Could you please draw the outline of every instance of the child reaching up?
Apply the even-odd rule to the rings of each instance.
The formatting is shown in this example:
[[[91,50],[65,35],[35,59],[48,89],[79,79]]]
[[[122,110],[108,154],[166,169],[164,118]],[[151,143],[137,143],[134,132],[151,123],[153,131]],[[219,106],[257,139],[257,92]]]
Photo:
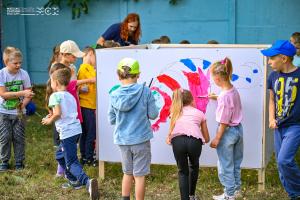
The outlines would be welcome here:
[[[242,109],[240,96],[237,90],[230,82],[233,70],[230,59],[226,58],[224,60],[214,63],[210,70],[213,80],[217,86],[221,88],[221,92],[217,98],[216,120],[219,124],[215,138],[212,141],[210,145],[212,148],[216,148],[218,157],[218,169],[219,179],[224,188],[224,194],[217,196],[213,196],[213,200],[233,200],[239,196],[240,196],[241,178],[241,170],[240,166],[243,158],[243,129],[241,124],[242,118]],[[216,95],[211,95],[212,99],[215,99]]]
[[[65,155],[57,160],[64,169],[69,182],[65,184],[63,184],[62,188],[69,187],[79,187],[85,184],[87,189],[90,194],[91,199],[99,199],[98,188],[98,183],[96,179],[91,179],[86,175],[81,166],[78,160],[77,155],[77,142],[79,138],[82,131],[80,123],[77,116],[76,102],[74,98],[67,90],[67,85],[69,84],[71,77],[71,73],[70,69],[67,68],[63,69],[59,69],[53,72],[51,76],[51,85],[53,92],[49,99],[49,106],[52,110],[52,114],[50,114],[42,120],[42,124],[48,125],[54,122],[60,138],[61,144],[64,154]]]
[[[167,144],[172,144],[173,151],[177,164],[178,169],[179,189],[180,187],[181,200],[196,200],[195,193],[198,178],[199,168],[199,160],[201,153],[203,144],[208,143],[210,139],[206,122],[205,116],[203,112],[195,108],[194,99],[190,91],[186,90],[178,89],[174,91],[172,98],[171,113],[171,120],[169,133],[167,139]]]

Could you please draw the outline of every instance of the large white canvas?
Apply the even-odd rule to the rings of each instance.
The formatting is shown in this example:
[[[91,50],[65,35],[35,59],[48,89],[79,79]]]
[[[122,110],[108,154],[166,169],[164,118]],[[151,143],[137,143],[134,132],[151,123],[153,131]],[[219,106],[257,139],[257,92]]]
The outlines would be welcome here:
[[[125,57],[130,57],[139,61],[141,72],[139,83],[147,82],[147,86],[152,78],[154,78],[152,85],[158,86],[170,95],[172,91],[160,84],[155,78],[160,74],[165,73],[170,75],[178,81],[183,87],[188,89],[188,82],[178,71],[183,70],[190,71],[180,63],[180,59],[190,58],[197,66],[201,68],[203,59],[213,62],[229,57],[232,61],[234,73],[241,77],[233,83],[240,93],[243,108],[244,146],[244,158],[242,163],[242,167],[247,168],[262,168],[263,161],[263,128],[265,125],[263,121],[265,88],[265,72],[264,59],[258,47],[244,47],[231,45],[230,47],[222,46],[217,48],[207,47],[188,48],[172,47],[153,49],[138,48],[124,49],[105,49],[97,50],[97,127],[99,147],[99,161],[120,162],[120,154],[118,146],[113,143],[113,133],[114,127],[108,123],[107,115],[109,104],[109,90],[119,82],[116,72],[117,65],[120,60]],[[169,125],[169,121],[166,123],[161,124],[159,131],[154,132],[154,137],[151,141],[152,155],[152,164],[175,164],[175,160],[173,155],[171,146],[167,145],[165,141]],[[217,157],[216,150],[211,148],[207,144],[203,146],[200,162],[200,166],[216,166],[217,162]],[[217,127],[215,120],[215,116],[216,102],[210,101],[208,105],[206,114],[209,132],[211,139],[214,138]],[[211,80],[211,92],[219,93],[219,90]],[[246,79],[247,77],[251,79],[251,85]],[[259,71],[253,72],[254,69]]]

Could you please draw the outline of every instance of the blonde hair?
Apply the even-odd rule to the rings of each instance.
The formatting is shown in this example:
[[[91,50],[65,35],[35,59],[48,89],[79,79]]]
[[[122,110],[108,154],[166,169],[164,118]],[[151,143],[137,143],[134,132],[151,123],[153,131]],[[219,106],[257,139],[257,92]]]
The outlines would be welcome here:
[[[3,52],[3,60],[5,64],[9,61],[14,59],[17,58],[23,59],[22,58],[22,54],[20,50],[18,48],[9,46],[5,48]]]
[[[117,73],[119,77],[119,79],[121,79],[122,80],[131,78],[131,79],[135,78],[139,76],[139,74],[130,74],[131,68],[127,66],[122,66],[123,71],[118,69],[117,72]]]
[[[169,128],[170,133],[172,132],[175,126],[175,124],[178,118],[181,116],[183,107],[186,106],[191,105],[191,104],[194,100],[194,99],[191,92],[189,90],[181,89],[175,89],[172,96],[172,104],[170,110],[171,121],[170,124],[170,130]]]
[[[210,69],[210,72],[214,75],[219,75],[223,80],[230,81],[232,76],[233,70],[232,64],[230,59],[226,57],[224,60],[218,61],[213,64]]]
[[[58,57],[59,59],[60,49],[60,45],[55,45],[57,46],[54,46],[52,51],[53,53],[50,61],[48,67],[48,72],[49,72],[51,68],[54,63],[59,62]]]

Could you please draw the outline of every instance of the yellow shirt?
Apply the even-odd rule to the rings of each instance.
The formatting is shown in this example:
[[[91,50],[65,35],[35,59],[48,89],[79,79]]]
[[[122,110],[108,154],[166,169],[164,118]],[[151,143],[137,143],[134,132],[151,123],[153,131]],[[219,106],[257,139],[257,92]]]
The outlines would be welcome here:
[[[92,109],[96,109],[96,84],[94,83],[89,83],[85,84],[88,86],[88,92],[84,93],[80,92],[79,94],[80,106],[86,108]],[[78,72],[77,79],[80,80],[84,79],[88,79],[96,77],[96,72],[93,66],[89,64],[84,63],[82,64],[81,64]]]

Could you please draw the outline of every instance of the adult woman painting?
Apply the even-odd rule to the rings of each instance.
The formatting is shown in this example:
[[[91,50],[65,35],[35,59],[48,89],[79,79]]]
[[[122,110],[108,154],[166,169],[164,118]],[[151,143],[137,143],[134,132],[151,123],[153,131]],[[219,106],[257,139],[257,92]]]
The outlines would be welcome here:
[[[97,44],[103,46],[105,41],[108,40],[112,40],[119,43],[122,46],[137,45],[139,41],[141,34],[141,27],[139,15],[135,13],[129,13],[122,23],[117,23],[110,26],[102,35],[99,39],[98,38]]]

